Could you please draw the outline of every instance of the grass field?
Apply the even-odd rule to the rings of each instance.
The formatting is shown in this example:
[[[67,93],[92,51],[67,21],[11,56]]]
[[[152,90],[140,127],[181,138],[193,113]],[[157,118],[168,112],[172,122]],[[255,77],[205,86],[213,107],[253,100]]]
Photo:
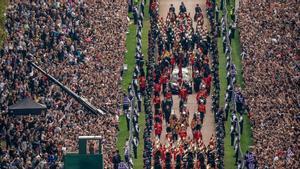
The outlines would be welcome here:
[[[127,52],[125,56],[125,62],[128,66],[128,71],[124,72],[122,84],[123,91],[127,91],[128,86],[132,79],[132,76],[135,64],[135,60],[136,38],[136,25],[130,23],[129,28],[129,34],[127,34],[126,43]],[[142,52],[144,55],[144,60],[147,60],[148,52],[148,32],[150,28],[149,15],[148,8],[149,10],[149,3],[148,1],[146,5],[145,3],[145,13],[142,32]],[[143,168],[143,146],[144,142],[143,137],[143,131],[145,127],[145,116],[144,112],[142,112],[139,117],[140,137],[140,142],[138,148],[138,159],[134,159],[134,168],[138,169]],[[127,131],[126,120],[125,116],[121,114],[120,119],[120,124],[119,122],[120,130],[118,136],[117,148],[121,151],[120,152],[123,160],[124,158],[124,148],[126,139],[129,138],[129,132]]]
[[[242,73],[242,66],[240,54],[241,53],[240,44],[239,34],[238,29],[235,33],[235,37],[232,41],[231,47],[232,49],[232,60],[236,67],[237,71],[237,76],[236,74],[237,82],[237,86],[243,88],[244,88],[244,85]],[[226,76],[226,60],[225,55],[223,52],[222,38],[218,38],[219,61],[220,65],[219,66],[219,72],[221,89],[220,96],[220,106],[222,107],[224,106],[226,87],[227,87]],[[230,120],[228,120],[225,125],[226,130],[225,145],[225,157],[224,159],[225,169],[229,169],[236,168],[235,164],[234,151],[233,147],[230,144]],[[244,121],[244,126],[243,133],[241,136],[241,149],[244,154],[249,148],[252,144],[251,127],[247,115],[243,115]],[[227,4],[227,8],[229,12],[229,10],[234,3],[234,0],[230,0],[230,4],[231,5]],[[228,17],[229,21],[231,22],[230,18]],[[220,12],[221,16],[222,12]]]
[[[4,14],[6,6],[7,6],[8,2],[7,0],[0,0],[0,48],[2,48],[4,40],[6,36],[4,25],[5,25],[5,18]],[[5,141],[1,140],[0,141],[0,147],[4,148],[6,144]]]
[[[4,15],[5,9],[8,3],[8,0],[0,0],[0,48],[2,48],[3,42],[6,36],[6,33],[4,29],[5,21],[5,17]]]

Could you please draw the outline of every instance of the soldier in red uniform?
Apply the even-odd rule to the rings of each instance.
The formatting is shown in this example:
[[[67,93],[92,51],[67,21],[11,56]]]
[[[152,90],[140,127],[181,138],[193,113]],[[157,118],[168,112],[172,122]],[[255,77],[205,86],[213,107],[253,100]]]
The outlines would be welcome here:
[[[162,130],[162,126],[161,123],[155,123],[154,127],[155,131],[155,137],[156,135],[159,139],[160,138]]]
[[[200,130],[195,130],[193,133],[193,139],[197,142],[200,140],[202,140],[202,134]]]
[[[180,98],[185,102],[187,102],[187,99],[188,91],[184,86],[180,89],[179,94]]]
[[[203,78],[203,81],[206,87],[208,95],[210,92],[210,90],[212,78],[211,75],[207,75],[209,76]]]
[[[203,122],[206,111],[206,107],[204,103],[200,103],[198,106],[198,111],[200,114],[200,118],[202,124]]]
[[[154,107],[155,105],[155,110],[159,110],[160,108],[161,101],[159,96],[155,96],[153,99]]]
[[[199,102],[199,101],[201,98],[206,99],[208,95],[207,96],[207,91],[202,89],[203,90],[200,90],[197,94],[196,98],[198,102]]]
[[[168,81],[168,77],[164,74],[160,77],[160,84],[162,84],[163,88],[163,93],[165,93]]]
[[[164,96],[167,101],[172,101],[172,94],[169,89]]]
[[[161,91],[161,84],[159,83],[155,83],[154,86],[154,92],[155,96],[159,96]]]

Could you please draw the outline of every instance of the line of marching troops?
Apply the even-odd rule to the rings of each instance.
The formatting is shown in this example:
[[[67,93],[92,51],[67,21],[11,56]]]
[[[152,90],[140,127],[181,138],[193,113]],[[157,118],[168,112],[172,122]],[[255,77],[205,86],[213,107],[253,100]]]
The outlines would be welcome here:
[[[152,101],[154,109],[153,122],[154,130],[155,139],[149,141],[153,145],[148,145],[151,149],[152,155],[148,152],[144,152],[144,158],[148,155],[154,158],[150,161],[146,158],[145,163],[145,169],[152,165],[155,169],[166,168],[215,168],[215,143],[216,139],[212,136],[208,145],[206,147],[202,140],[202,135],[201,130],[206,111],[206,100],[210,92],[211,81],[212,81],[208,55],[209,43],[210,40],[206,30],[203,25],[204,21],[201,9],[198,4],[195,8],[195,17],[192,19],[187,12],[183,2],[180,6],[180,11],[178,15],[175,14],[175,8],[171,4],[166,22],[158,16],[156,30],[153,34],[158,40],[158,57],[152,73],[153,86],[152,97]],[[188,96],[194,90],[197,94],[197,112],[193,112],[193,117],[191,122],[189,122],[190,113],[187,107]],[[180,99],[179,106],[179,110],[173,110],[173,101],[172,96],[175,92]],[[192,69],[192,79],[189,80],[183,69]],[[166,130],[165,143],[163,144],[159,141],[164,129]],[[188,136],[187,129],[190,127],[192,131],[192,136]],[[196,29],[193,28],[193,19],[196,22]],[[166,128],[163,129],[163,120],[166,124]],[[173,74],[175,69],[178,69],[178,73]],[[179,115],[175,113],[175,111],[179,111]],[[177,77],[174,82],[173,76]]]

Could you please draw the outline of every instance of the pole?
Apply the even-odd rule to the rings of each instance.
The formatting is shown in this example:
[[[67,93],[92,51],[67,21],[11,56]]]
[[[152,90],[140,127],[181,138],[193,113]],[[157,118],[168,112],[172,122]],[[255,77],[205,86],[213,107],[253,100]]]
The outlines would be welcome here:
[[[61,83],[56,79],[52,76],[47,73],[34,63],[32,61],[28,61],[30,65],[37,69],[40,72],[46,76],[53,82],[60,87],[64,91],[72,97],[81,104],[81,105],[94,114],[100,115],[104,115],[110,112],[107,111],[102,108],[98,109],[85,99],[84,99],[80,96],[67,87]]]

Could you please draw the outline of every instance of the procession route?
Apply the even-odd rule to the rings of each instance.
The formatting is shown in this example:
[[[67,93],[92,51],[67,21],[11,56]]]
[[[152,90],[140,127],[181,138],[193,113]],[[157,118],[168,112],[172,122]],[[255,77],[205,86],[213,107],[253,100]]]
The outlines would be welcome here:
[[[176,10],[176,14],[178,14],[181,2],[184,2],[185,6],[186,6],[187,12],[190,12],[191,17],[194,18],[196,4],[199,4],[202,10],[202,12],[204,16],[204,23],[207,29],[208,29],[208,22],[206,14],[206,9],[205,0],[174,0],[160,0],[159,8],[159,12],[160,16],[164,18],[164,20],[166,19],[170,5],[171,4],[173,4]],[[215,135],[215,123],[214,116],[211,109],[211,105],[212,101],[211,99],[211,95],[207,98],[206,107],[206,112],[203,125],[201,130],[203,139],[203,140],[206,146],[209,142],[212,135],[216,136]],[[196,94],[193,90],[193,94],[189,94],[188,97],[187,107],[190,113],[189,114],[189,124],[190,124],[193,117],[194,112],[198,111],[197,110]],[[174,109],[177,116],[178,118],[179,116],[179,102],[180,100],[178,95],[173,95],[173,109]],[[166,141],[166,123],[164,119],[163,121],[163,128],[161,136],[160,141],[163,145]],[[188,127],[188,137],[193,138],[191,127]],[[193,23],[194,28],[195,27],[195,23]]]

